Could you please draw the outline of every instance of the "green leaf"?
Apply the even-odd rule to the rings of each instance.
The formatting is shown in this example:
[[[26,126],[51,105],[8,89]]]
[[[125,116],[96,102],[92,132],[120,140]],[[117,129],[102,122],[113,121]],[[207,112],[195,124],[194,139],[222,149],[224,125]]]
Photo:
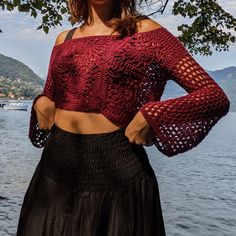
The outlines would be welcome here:
[[[14,7],[21,5],[20,4],[20,0],[14,0],[13,3]]]
[[[39,25],[41,26],[38,26],[36,30],[38,30],[42,28],[43,26],[44,25]]]
[[[43,26],[43,30],[47,35],[49,28],[49,27],[45,25]]]
[[[236,39],[236,37],[235,36],[231,36],[230,39],[231,42],[235,43]]]

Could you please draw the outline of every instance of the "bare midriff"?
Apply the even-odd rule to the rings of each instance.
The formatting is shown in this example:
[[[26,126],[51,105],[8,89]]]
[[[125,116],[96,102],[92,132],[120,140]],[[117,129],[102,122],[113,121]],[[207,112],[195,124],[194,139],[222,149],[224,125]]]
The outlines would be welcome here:
[[[57,108],[56,108],[54,120],[55,124],[62,129],[73,133],[90,134],[94,134],[110,132],[119,129],[120,127],[114,124],[106,118],[103,114],[99,113],[86,112],[70,111],[65,110]]]

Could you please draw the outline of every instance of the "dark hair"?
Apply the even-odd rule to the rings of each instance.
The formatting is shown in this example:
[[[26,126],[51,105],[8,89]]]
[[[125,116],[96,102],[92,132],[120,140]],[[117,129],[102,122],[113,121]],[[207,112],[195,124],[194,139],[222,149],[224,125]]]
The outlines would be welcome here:
[[[118,37],[122,38],[128,35],[132,35],[133,33],[137,32],[137,22],[138,22],[142,19],[148,19],[149,17],[145,15],[140,14],[136,9],[136,0],[114,0],[114,4],[112,18],[106,23],[109,25],[115,30],[112,32],[116,32],[115,31],[119,32],[119,36]],[[69,19],[73,24],[77,22],[82,23],[81,28],[82,29],[87,25],[89,25],[93,22],[88,22],[89,18],[89,9],[87,0],[67,0],[67,6],[70,14]],[[140,4],[144,1],[140,0],[139,4]]]

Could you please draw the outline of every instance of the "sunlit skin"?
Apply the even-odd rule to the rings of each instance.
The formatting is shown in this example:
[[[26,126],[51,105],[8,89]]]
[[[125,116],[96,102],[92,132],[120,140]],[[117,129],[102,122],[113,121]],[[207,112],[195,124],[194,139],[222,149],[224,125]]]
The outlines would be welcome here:
[[[51,129],[54,122],[59,127],[72,133],[91,134],[109,132],[116,130],[121,127],[109,121],[104,115],[97,113],[87,112],[69,111],[56,108],[54,102],[45,96],[43,96],[35,103],[34,108],[36,112],[40,128],[45,129]],[[112,33],[113,29],[108,27],[106,23],[106,20],[110,19],[112,11],[113,1],[109,0],[88,0],[90,7],[90,16],[93,15],[94,23],[88,26],[81,32],[79,28],[74,32],[73,37],[74,38],[92,35],[106,35]],[[125,130],[125,135],[131,143],[141,144],[147,146],[149,146],[153,144],[154,133],[140,111],[138,111]],[[138,28],[138,32],[143,32],[155,29],[161,27],[161,25],[150,19],[141,20],[141,24],[137,25]],[[55,45],[61,44],[64,40],[66,35],[69,30],[67,30],[60,33],[56,38]]]

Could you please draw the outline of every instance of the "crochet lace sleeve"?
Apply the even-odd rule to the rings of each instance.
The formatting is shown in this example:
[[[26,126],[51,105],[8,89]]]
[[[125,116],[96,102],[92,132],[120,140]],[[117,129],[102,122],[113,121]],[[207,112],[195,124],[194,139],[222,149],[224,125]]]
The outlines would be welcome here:
[[[48,130],[40,129],[39,127],[36,113],[33,107],[34,105],[40,97],[45,96],[47,96],[50,100],[54,101],[53,90],[53,80],[51,74],[51,65],[53,61],[53,59],[55,55],[55,48],[53,48],[50,57],[49,64],[46,82],[45,83],[44,88],[42,93],[37,95],[34,99],[32,105],[30,114],[29,131],[28,136],[31,142],[35,147],[39,148],[43,147],[50,133],[50,130]]]
[[[207,135],[213,126],[224,116],[228,113],[230,105],[229,99],[221,88],[207,73],[194,59],[180,41],[172,34],[167,30],[163,30],[156,35],[155,40],[157,46],[154,52],[154,58],[159,65],[167,71],[168,76],[167,80],[171,79],[187,91],[187,94],[182,96],[161,101],[150,101],[142,105],[139,109],[155,133],[154,142],[157,149],[165,155],[169,157],[185,152],[198,145]]]

